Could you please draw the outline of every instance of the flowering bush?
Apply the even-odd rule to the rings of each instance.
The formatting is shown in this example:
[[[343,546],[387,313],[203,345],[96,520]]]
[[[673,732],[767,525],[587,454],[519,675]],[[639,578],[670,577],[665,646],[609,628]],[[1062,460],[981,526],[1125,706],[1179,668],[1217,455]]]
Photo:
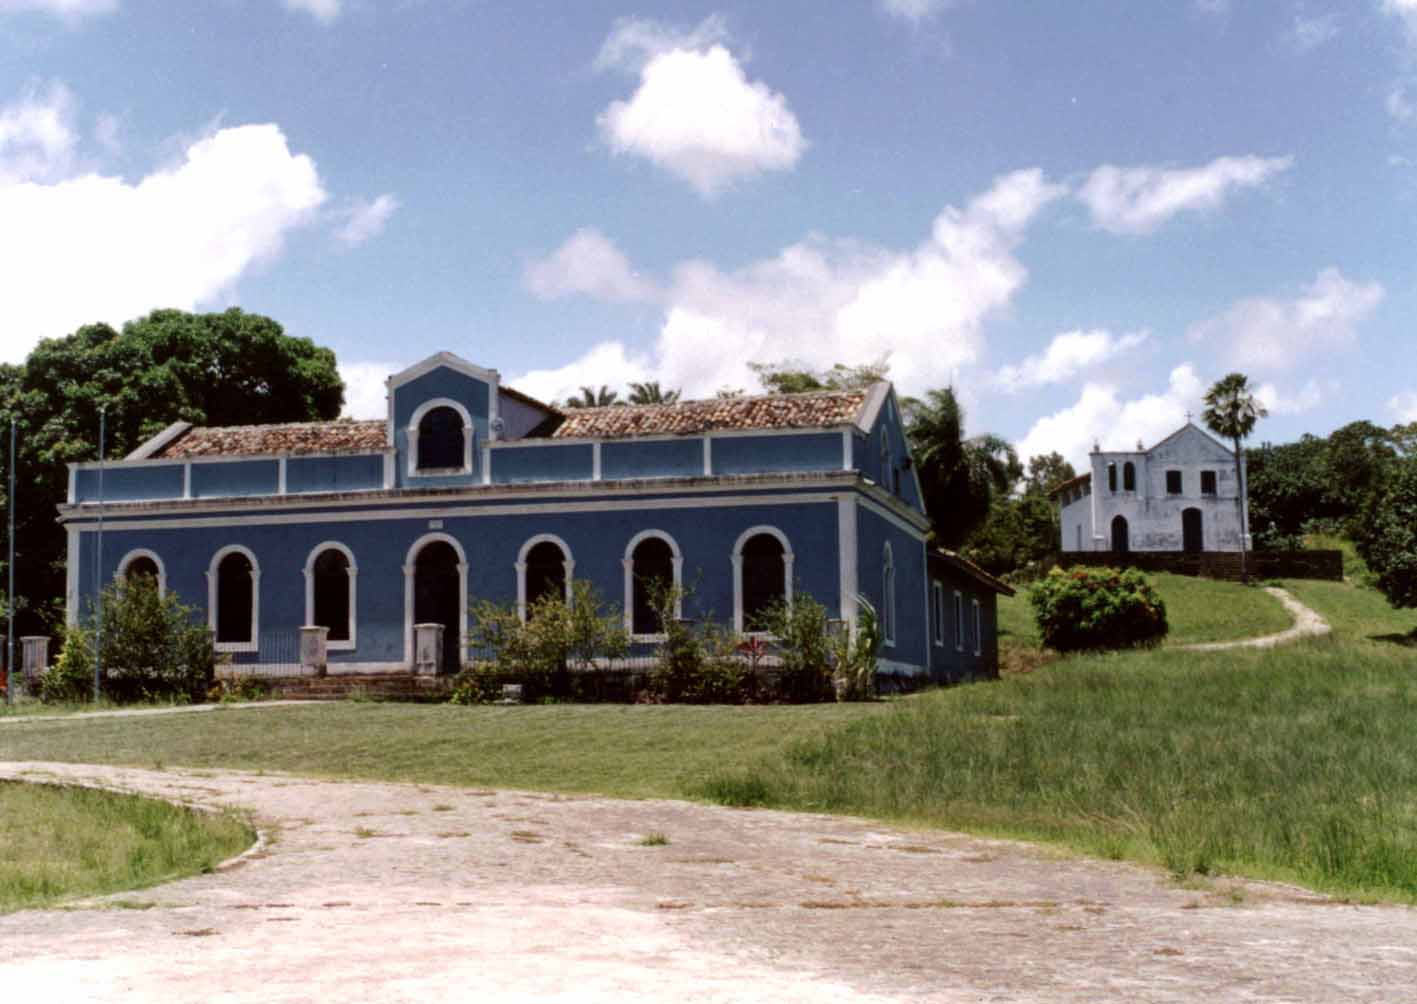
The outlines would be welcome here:
[[[1119,648],[1156,644],[1167,634],[1168,627],[1164,602],[1139,571],[1079,567],[1066,570],[1057,567],[1033,585],[1029,597],[1044,645],[1060,652]]]

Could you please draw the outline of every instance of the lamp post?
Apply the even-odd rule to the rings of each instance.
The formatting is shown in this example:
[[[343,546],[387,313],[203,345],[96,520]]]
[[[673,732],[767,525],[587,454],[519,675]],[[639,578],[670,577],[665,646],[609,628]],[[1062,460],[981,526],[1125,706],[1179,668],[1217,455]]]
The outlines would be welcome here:
[[[106,405],[100,405],[99,410],[100,423],[99,434],[99,466],[97,500],[99,505],[96,544],[96,553],[94,577],[94,601],[96,605],[96,627],[95,660],[93,687],[93,698],[96,705],[101,699],[101,679],[103,656],[103,613],[101,589],[102,585],[102,556],[104,505],[103,487],[104,475],[106,419]]]
[[[10,426],[9,472],[7,502],[8,532],[8,568],[6,666],[6,690],[5,697],[7,705],[13,705],[15,681],[14,652],[15,573],[15,539],[16,459],[16,418],[12,413]]]

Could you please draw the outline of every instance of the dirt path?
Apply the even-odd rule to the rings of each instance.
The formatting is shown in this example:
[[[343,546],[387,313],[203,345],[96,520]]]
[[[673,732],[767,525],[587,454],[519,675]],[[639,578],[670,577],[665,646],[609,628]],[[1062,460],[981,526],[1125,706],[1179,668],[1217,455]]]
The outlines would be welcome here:
[[[1285,631],[1261,637],[1223,642],[1193,644],[1176,647],[1186,651],[1217,651],[1241,648],[1268,648],[1305,638],[1321,636],[1330,633],[1331,627],[1319,614],[1302,603],[1289,592],[1279,587],[1264,587],[1265,591],[1279,600],[1294,619],[1293,625]]]
[[[654,801],[638,802],[404,785],[325,782],[283,776],[0,763],[0,777],[84,781],[206,804],[244,806],[272,837],[269,846],[233,869],[65,909],[0,916],[0,984],[7,1000],[184,1002],[701,1001],[1393,1001],[1409,996],[1417,981],[1417,910],[1337,905],[1287,887],[1240,883],[1184,890],[1156,871],[1056,856],[1029,846],[935,832],[909,832],[849,819]],[[666,846],[641,844],[653,832],[666,836]]]

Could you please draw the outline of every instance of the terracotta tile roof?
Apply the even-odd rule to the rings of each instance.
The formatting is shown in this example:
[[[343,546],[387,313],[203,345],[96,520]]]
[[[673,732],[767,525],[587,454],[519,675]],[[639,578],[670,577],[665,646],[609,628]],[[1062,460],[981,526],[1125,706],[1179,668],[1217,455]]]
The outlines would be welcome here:
[[[715,430],[759,430],[834,427],[848,424],[853,420],[869,393],[869,389],[688,401],[669,404],[564,409],[566,419],[550,434],[552,438],[618,438],[652,435],[693,435]]]
[[[1048,493],[1050,497],[1055,497],[1061,493],[1073,487],[1089,483],[1091,479],[1091,473],[1089,472],[1077,476],[1073,478],[1060,483],[1052,488]]]
[[[1015,596],[1015,590],[1006,583],[991,574],[978,565],[955,552],[942,549],[937,549],[930,553],[930,557],[962,572],[993,591],[1006,596]]]
[[[219,427],[193,427],[157,452],[156,457],[163,458],[214,456],[251,456],[284,453],[296,454],[353,451],[366,452],[384,449],[387,445],[386,424],[383,420],[338,421]]]

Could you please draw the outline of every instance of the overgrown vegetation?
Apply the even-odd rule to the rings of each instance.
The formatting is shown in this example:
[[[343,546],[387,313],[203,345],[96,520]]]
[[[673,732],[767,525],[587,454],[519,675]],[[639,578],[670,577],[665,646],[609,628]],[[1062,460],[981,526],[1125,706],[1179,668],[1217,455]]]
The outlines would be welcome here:
[[[1035,583],[1028,594],[1044,646],[1060,652],[1105,650],[1158,644],[1168,631],[1165,603],[1137,569],[1124,570],[1078,567],[1066,571],[1056,568]]]
[[[0,871],[0,912],[43,906],[78,896],[95,895],[140,888],[208,870],[251,844],[255,836],[249,826],[234,816],[199,813],[153,799],[69,786],[39,785],[0,781]]]
[[[201,701],[211,687],[216,663],[211,633],[192,608],[182,605],[174,593],[161,593],[154,577],[141,575],[108,585],[101,593],[102,645],[101,695],[114,703],[164,700]],[[41,695],[45,701],[61,702],[78,701],[92,696],[98,634],[98,612],[94,612],[67,630],[59,657],[41,678]]]

